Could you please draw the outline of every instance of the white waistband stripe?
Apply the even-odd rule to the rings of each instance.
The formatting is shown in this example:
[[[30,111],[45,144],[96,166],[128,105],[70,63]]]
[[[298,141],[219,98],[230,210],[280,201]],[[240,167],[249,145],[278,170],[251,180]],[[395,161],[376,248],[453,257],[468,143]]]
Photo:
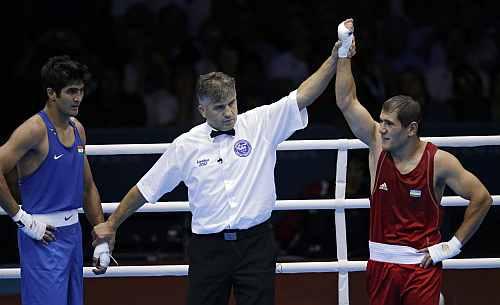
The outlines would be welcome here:
[[[417,249],[407,246],[405,246],[386,244],[369,241],[370,259],[374,261],[401,264],[419,264],[424,257],[424,253],[418,253]]]
[[[51,225],[55,227],[61,227],[71,225],[79,222],[78,217],[78,209],[62,211],[44,214],[33,214],[33,217],[38,220],[47,224]]]

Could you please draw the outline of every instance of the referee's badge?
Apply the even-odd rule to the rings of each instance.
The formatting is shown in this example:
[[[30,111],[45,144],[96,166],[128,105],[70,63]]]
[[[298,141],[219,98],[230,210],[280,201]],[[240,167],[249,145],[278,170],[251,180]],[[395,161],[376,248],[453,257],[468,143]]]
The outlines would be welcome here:
[[[252,148],[250,144],[247,140],[243,139],[239,140],[234,144],[234,151],[237,156],[242,157],[246,157],[251,153],[252,149]]]

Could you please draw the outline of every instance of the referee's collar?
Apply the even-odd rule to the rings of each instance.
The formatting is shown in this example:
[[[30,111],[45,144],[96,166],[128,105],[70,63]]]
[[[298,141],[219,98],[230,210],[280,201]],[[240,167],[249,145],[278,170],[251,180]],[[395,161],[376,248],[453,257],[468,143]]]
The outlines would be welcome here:
[[[212,130],[209,137],[214,138],[218,136],[223,135],[235,136],[235,131],[232,127],[232,129],[226,130]]]
[[[216,129],[212,127],[206,122],[204,124],[204,133],[208,139],[212,140],[212,141],[219,137],[217,136],[212,137],[211,135],[213,132],[218,133],[224,134],[227,133]],[[238,122],[239,124],[238,120],[232,130],[234,131],[234,135],[238,134]]]

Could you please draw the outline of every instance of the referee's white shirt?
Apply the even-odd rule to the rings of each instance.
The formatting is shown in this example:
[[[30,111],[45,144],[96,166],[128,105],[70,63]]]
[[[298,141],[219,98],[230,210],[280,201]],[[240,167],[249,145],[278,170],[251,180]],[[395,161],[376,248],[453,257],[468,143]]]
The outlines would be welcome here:
[[[274,176],[277,146],[298,130],[306,127],[308,120],[306,108],[299,112],[295,90],[287,96],[272,104],[258,107],[238,116],[235,125],[235,136],[223,135],[211,138],[210,133],[213,129],[206,123],[197,126],[176,138],[157,162],[142,178],[137,184],[138,189],[149,202],[154,203],[164,194],[171,191],[182,181],[186,184],[192,216],[192,232],[199,234],[217,233],[225,229],[245,229],[261,223],[270,218],[276,199]]]

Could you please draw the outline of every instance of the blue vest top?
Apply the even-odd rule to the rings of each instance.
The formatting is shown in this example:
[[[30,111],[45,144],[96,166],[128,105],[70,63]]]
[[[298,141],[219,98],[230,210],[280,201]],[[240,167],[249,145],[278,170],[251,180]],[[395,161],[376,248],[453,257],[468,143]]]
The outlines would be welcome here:
[[[45,159],[37,169],[31,174],[19,180],[22,207],[26,212],[34,214],[40,214],[80,208],[82,207],[84,186],[83,182],[84,148],[77,129],[71,120],[70,124],[73,128],[75,137],[74,144],[70,147],[65,147],[59,140],[55,128],[45,112],[41,111],[38,114],[43,120],[47,128],[48,141],[49,145],[48,153]]]

